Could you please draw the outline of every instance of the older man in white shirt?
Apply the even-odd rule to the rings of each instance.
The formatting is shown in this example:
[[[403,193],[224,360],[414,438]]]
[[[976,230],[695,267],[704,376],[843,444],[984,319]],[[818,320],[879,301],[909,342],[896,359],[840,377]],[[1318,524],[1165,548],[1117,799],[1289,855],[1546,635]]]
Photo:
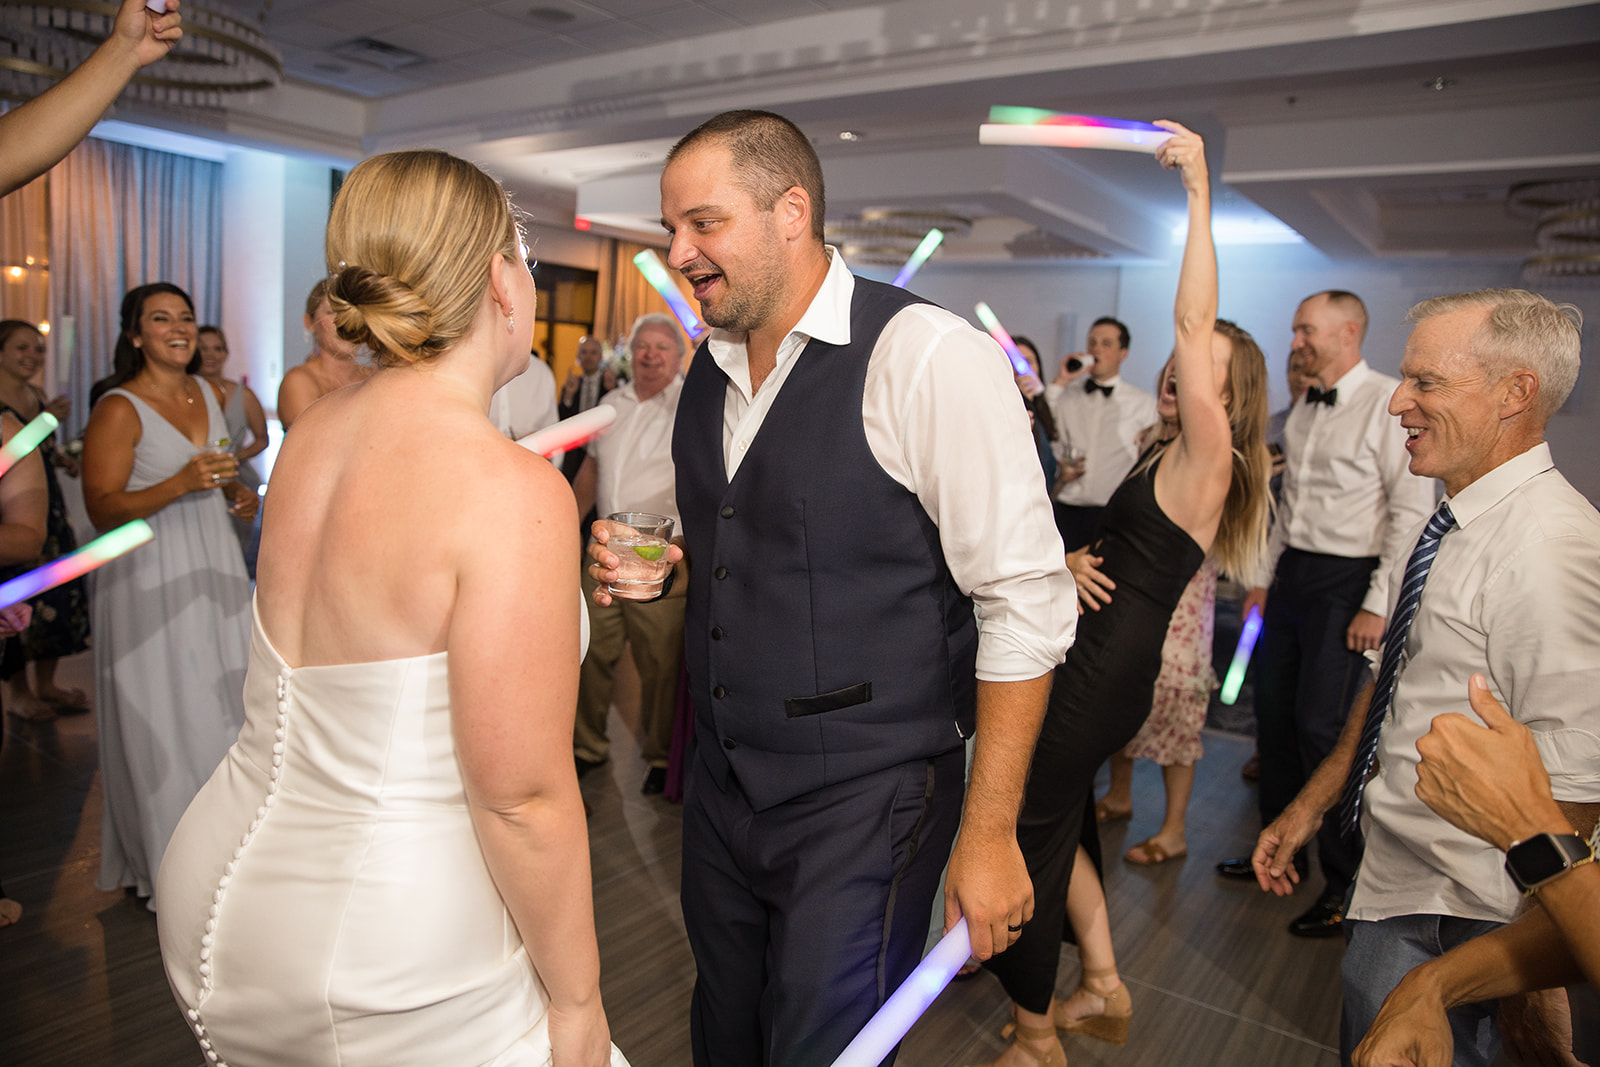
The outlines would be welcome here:
[[[600,517],[623,511],[657,514],[673,519],[675,531],[680,529],[671,442],[682,384],[680,370],[685,352],[683,336],[670,316],[650,313],[636,320],[628,339],[634,370],[633,381],[602,396],[598,403],[616,408],[617,418],[610,430],[591,444],[573,485],[580,515],[595,507]],[[616,669],[626,643],[630,643],[641,686],[639,724],[642,754],[648,768],[641,792],[650,795],[664,792],[683,645],[684,599],[675,598],[644,602],[617,599],[603,607],[586,595],[590,617],[589,647],[581,669],[574,742],[576,763],[582,774],[606,762],[611,747],[606,728]],[[591,593],[596,583],[585,573],[585,594]]]
[[[1518,290],[1489,290],[1433,299],[1412,310],[1414,328],[1389,409],[1405,428],[1411,472],[1443,480],[1448,497],[1425,525],[1408,530],[1409,556],[1392,570],[1387,596],[1391,620],[1377,682],[1363,690],[1335,749],[1277,820],[1263,831],[1252,860],[1261,887],[1286,894],[1298,879],[1290,860],[1337,802],[1346,829],[1359,817],[1367,839],[1346,924],[1342,1045],[1346,1060],[1376,1015],[1385,996],[1412,967],[1516,917],[1523,900],[1494,847],[1444,821],[1417,799],[1417,743],[1438,715],[1465,710],[1463,679],[1481,673],[1512,715],[1531,729],[1558,801],[1574,826],[1587,834],[1600,807],[1600,656],[1600,514],[1556,471],[1543,436],[1547,420],[1564,401],[1578,375],[1579,339],[1575,310]],[[1493,1004],[1463,1006],[1450,1013],[1458,1065],[1489,1065],[1498,1050]]]
[[[1130,336],[1125,324],[1107,315],[1096,320],[1088,331],[1086,351],[1063,357],[1056,379],[1044,391],[1058,427],[1056,484],[1052,487],[1054,514],[1066,550],[1072,551],[1089,544],[1101,511],[1139,458],[1139,435],[1157,421],[1155,396],[1120,377],[1120,368],[1129,354]],[[1075,372],[1068,368],[1075,357],[1087,365]]]
[[[1408,533],[1433,509],[1434,483],[1408,472],[1405,433],[1385,409],[1398,380],[1373,370],[1360,354],[1368,319],[1363,303],[1354,294],[1336,290],[1311,295],[1296,309],[1293,353],[1313,380],[1303,399],[1294,404],[1285,427],[1285,469],[1278,517],[1271,532],[1268,569],[1242,608],[1265,604],[1255,690],[1259,759],[1259,807],[1264,827],[1278,816],[1333,747],[1369,671],[1363,654],[1376,646],[1383,632],[1390,567],[1409,550]],[[1338,935],[1348,888],[1360,857],[1360,844],[1330,825],[1321,835],[1317,852],[1326,884],[1316,904],[1288,926],[1292,934],[1311,937]],[[1218,864],[1221,875],[1253,878],[1248,856]]]

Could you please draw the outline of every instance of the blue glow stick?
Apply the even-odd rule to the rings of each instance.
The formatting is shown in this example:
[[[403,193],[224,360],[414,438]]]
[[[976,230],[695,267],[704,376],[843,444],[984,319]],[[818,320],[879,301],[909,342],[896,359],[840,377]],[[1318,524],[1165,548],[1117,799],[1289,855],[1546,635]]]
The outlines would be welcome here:
[[[705,328],[674,283],[654,250],[646,249],[633,258],[634,263],[669,306],[687,334],[692,338]]]
[[[875,1014],[833,1063],[831,1067],[876,1067],[900,1041],[944,989],[972,953],[966,921],[963,917],[938,943]]]
[[[1249,661],[1261,632],[1263,621],[1260,609],[1253,604],[1244,621],[1240,639],[1220,692],[1220,700],[1225,705],[1233,705],[1238,697],[1246,674]]]
[[[1022,376],[1027,376],[1035,373],[1031,363],[1021,353],[1018,347],[987,304],[980,301],[975,307],[975,313],[989,334],[1004,350],[1016,373]]]
[[[28,423],[10,439],[0,451],[0,475],[2,475],[18,461],[30,453],[55,431],[58,425],[58,420],[47,412],[43,412]]]
[[[80,576],[153,539],[153,531],[145,520],[133,520],[97,538],[78,550],[27,572],[0,585],[0,610],[14,605]]]
[[[895,277],[891,284],[897,287],[904,288],[940,245],[944,236],[943,231],[934,228],[929,230],[919,245]]]

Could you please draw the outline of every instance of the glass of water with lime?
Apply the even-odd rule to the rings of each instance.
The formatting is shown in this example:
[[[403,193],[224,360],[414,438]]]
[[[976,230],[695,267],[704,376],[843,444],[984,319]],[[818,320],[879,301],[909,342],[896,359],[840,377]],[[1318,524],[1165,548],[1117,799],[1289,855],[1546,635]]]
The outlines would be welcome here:
[[[611,525],[607,546],[619,560],[617,570],[619,577],[607,585],[608,592],[613,598],[639,601],[655,599],[661,593],[663,584],[672,566],[666,559],[674,524],[672,518],[652,513],[620,512],[605,516]]]

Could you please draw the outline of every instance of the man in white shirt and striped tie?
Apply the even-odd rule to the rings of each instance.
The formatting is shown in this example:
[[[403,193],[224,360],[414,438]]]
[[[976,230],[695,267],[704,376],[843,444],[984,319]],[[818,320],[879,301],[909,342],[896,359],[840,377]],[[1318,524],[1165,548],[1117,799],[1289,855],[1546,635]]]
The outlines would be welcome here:
[[[1406,435],[1385,409],[1398,380],[1373,370],[1361,356],[1368,315],[1358,296],[1334,289],[1307,297],[1296,309],[1293,352],[1312,381],[1303,398],[1293,406],[1285,427],[1286,462],[1278,515],[1269,540],[1269,567],[1241,608],[1264,605],[1255,690],[1259,761],[1259,807],[1263,827],[1276,819],[1335,745],[1354,698],[1368,679],[1365,653],[1376,647],[1383,633],[1390,569],[1410,552],[1409,534],[1434,508],[1434,484],[1407,471]],[[1343,836],[1331,821],[1319,836],[1317,853],[1326,885],[1313,906],[1289,924],[1291,934],[1310,937],[1337,936],[1344,913],[1344,902],[1360,856],[1360,840]],[[1219,874],[1244,879],[1254,878],[1248,856],[1219,863]]]
[[[1429,300],[1412,309],[1413,331],[1389,409],[1405,429],[1411,472],[1443,480],[1448,497],[1433,514],[1406,533],[1407,557],[1397,562],[1389,584],[1389,622],[1378,678],[1359,695],[1336,746],[1298,795],[1261,835],[1251,862],[1261,888],[1286,895],[1300,879],[1291,860],[1337,805],[1337,823],[1348,829],[1358,818],[1367,838],[1344,930],[1342,1051],[1346,1063],[1388,994],[1411,968],[1515,918],[1529,886],[1493,846],[1446,822],[1418,800],[1417,742],[1441,714],[1467,711],[1465,679],[1480,673],[1513,717],[1529,727],[1551,780],[1552,794],[1573,827],[1586,837],[1600,812],[1600,655],[1600,513],[1555,470],[1544,427],[1569,394],[1578,372],[1580,340],[1576,309],[1518,290],[1486,290]],[[1456,1067],[1487,1067],[1499,1050],[1495,1003],[1458,1006],[1449,1013]],[[1519,1041],[1552,1043],[1552,1034],[1535,1027]]]

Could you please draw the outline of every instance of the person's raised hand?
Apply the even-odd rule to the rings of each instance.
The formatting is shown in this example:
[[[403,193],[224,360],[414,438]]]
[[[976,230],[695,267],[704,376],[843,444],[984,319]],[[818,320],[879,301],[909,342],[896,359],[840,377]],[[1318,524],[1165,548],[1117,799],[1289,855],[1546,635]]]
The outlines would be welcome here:
[[[1209,191],[1208,175],[1203,142],[1199,136],[1180,124],[1167,120],[1157,120],[1154,125],[1172,132],[1173,136],[1163,143],[1156,153],[1156,157],[1163,167],[1178,170],[1185,189],[1190,192]]]
[[[167,0],[165,13],[159,14],[148,9],[143,0],[123,0],[116,18],[111,39],[124,48],[141,69],[165,57],[183,36],[181,27],[180,0]]]

